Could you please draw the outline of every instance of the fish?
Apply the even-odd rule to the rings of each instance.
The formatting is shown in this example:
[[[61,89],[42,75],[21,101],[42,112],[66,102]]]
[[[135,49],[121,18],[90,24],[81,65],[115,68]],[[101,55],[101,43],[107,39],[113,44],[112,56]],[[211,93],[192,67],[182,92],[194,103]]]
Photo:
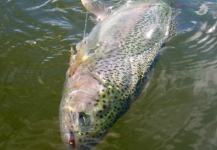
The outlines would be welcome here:
[[[129,1],[112,11],[106,11],[92,30],[83,40],[76,45],[76,55],[73,49],[71,51],[70,65],[66,75],[62,97],[59,111],[60,113],[60,126],[62,138],[68,149],[79,149],[86,150],[90,149],[100,142],[109,130],[122,115],[127,112],[132,104],[140,94],[146,82],[151,71],[156,63],[159,52],[162,46],[169,37],[172,26],[172,9],[166,2],[160,2]],[[106,8],[100,4],[94,3],[89,11],[97,15]],[[83,3],[84,6],[90,8],[87,3]],[[96,12],[93,8],[97,6],[98,10]]]

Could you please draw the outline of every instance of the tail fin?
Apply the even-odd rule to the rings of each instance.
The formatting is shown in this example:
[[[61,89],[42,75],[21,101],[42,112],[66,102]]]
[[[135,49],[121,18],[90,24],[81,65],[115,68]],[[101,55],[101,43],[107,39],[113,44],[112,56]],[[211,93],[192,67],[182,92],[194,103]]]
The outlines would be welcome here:
[[[182,17],[183,16],[178,15],[174,16],[174,17],[172,21],[172,24],[170,30],[170,36],[176,35],[182,33],[190,31],[194,29],[198,26],[197,23]]]

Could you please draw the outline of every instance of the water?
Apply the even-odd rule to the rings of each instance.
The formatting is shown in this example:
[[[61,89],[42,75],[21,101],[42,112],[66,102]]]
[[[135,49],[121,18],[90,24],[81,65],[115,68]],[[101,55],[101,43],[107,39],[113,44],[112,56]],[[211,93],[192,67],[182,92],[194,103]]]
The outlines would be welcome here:
[[[35,150],[64,150],[65,147],[61,140],[60,135],[58,118],[60,102],[65,74],[68,67],[70,46],[72,47],[83,38],[83,34],[85,18],[85,12],[79,0],[62,0],[58,1],[54,0],[30,0],[21,2],[12,0],[0,0],[0,125],[0,149],[3,150]],[[171,38],[162,50],[160,54],[160,58],[149,82],[145,90],[127,113],[117,121],[103,141],[94,148],[96,150],[130,150],[134,149],[141,150],[181,150],[185,149],[200,150],[208,150],[217,149],[217,61],[217,5],[215,0],[202,2],[202,4],[209,6],[209,11],[203,15],[198,15],[197,12],[201,4],[188,6],[188,2],[179,0],[177,7],[181,8],[184,20],[197,22],[196,27],[191,31]],[[88,19],[87,34],[94,25],[90,20]]]

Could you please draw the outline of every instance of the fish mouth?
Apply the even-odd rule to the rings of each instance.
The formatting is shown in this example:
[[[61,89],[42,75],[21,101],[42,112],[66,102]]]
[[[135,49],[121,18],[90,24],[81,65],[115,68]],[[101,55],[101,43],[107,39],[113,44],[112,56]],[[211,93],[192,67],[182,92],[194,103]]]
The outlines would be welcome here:
[[[92,139],[88,139],[87,137],[87,141],[79,142],[77,141],[75,135],[74,137],[74,133],[70,130],[69,132],[68,145],[67,143],[68,150],[76,150],[74,149],[78,150],[76,149],[83,150],[92,150],[90,149],[94,147],[92,146],[95,146],[99,141],[99,139],[98,138],[94,139],[90,138]],[[76,132],[75,133],[76,135]]]
[[[70,148],[76,148],[76,145],[74,133],[73,134],[72,130],[69,129],[69,136],[68,143]]]

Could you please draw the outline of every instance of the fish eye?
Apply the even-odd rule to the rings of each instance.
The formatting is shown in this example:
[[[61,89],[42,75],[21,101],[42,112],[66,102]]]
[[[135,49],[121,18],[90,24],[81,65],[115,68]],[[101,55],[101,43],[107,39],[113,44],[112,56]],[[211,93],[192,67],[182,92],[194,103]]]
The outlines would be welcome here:
[[[82,126],[86,126],[90,125],[91,122],[90,115],[84,112],[80,112],[79,115],[79,121]]]

